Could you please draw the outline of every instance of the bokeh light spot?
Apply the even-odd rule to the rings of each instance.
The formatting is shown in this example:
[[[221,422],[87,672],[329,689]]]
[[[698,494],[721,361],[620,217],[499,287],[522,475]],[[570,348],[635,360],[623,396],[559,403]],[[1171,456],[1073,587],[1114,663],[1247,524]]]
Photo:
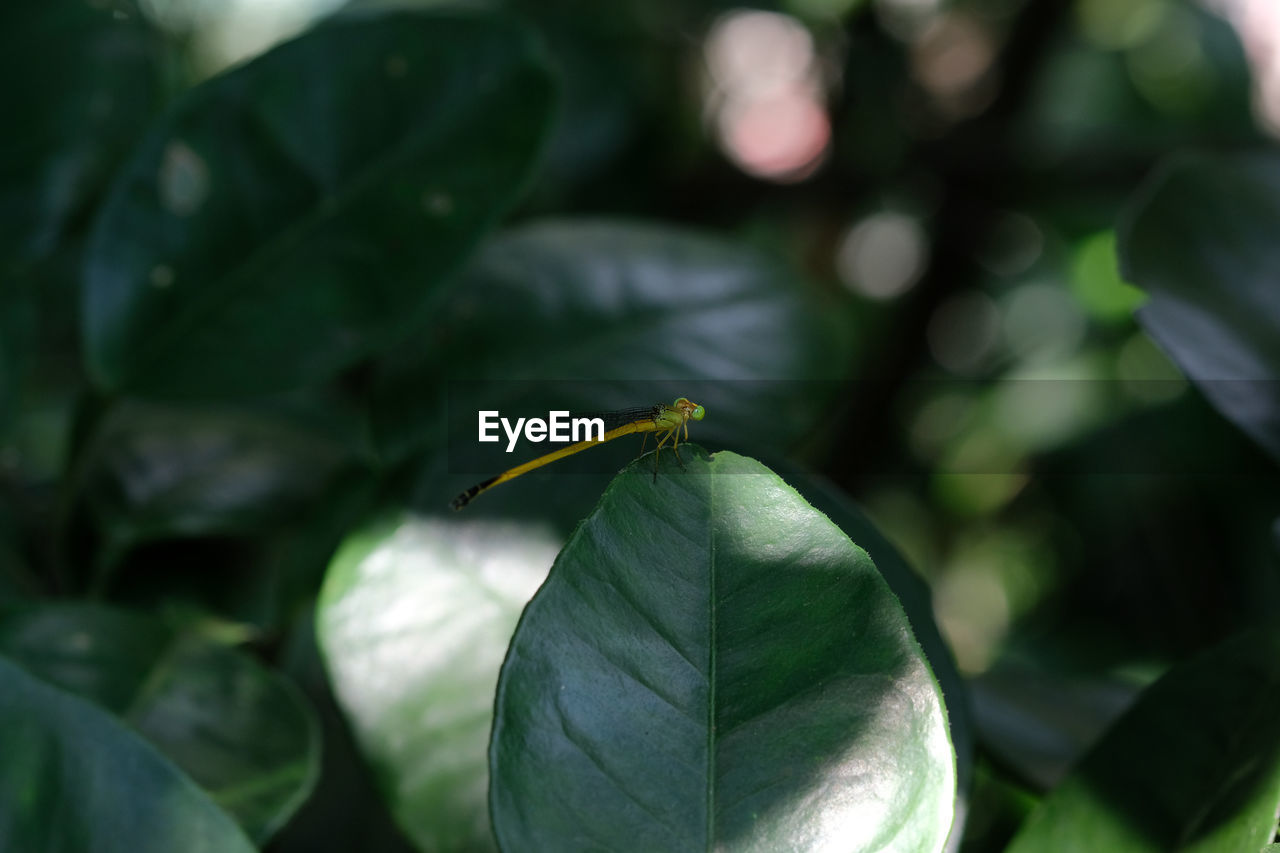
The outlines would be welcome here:
[[[174,283],[175,275],[173,268],[165,264],[157,264],[150,269],[149,278],[150,284],[157,289],[165,289],[169,287]]]
[[[1089,41],[1101,48],[1115,50],[1135,46],[1150,36],[1160,25],[1168,10],[1167,0],[1086,0],[1078,0],[1075,7],[1076,20],[1082,34]]]
[[[1084,339],[1086,328],[1085,318],[1077,303],[1064,288],[1046,283],[1031,283],[1016,288],[1005,298],[1003,306],[1003,329],[1005,341],[1011,355],[1027,366],[1052,364],[1067,358],[1074,354]]]
[[[825,113],[811,98],[795,93],[785,93],[728,105],[720,113],[720,129],[721,139],[733,161],[748,174],[784,182],[806,178],[820,163],[830,138],[830,127]]]
[[[941,392],[919,407],[910,425],[909,435],[913,450],[921,459],[931,462],[936,461],[944,450],[972,421],[975,401],[970,394],[959,392]]]
[[[204,204],[210,189],[209,171],[204,159],[185,143],[179,140],[173,140],[165,148],[158,177],[158,190],[160,203],[165,209],[178,216],[183,217],[192,215]]]
[[[1125,341],[1116,354],[1115,372],[1127,396],[1136,401],[1153,404],[1171,401],[1184,393],[1187,383],[1181,372],[1144,332],[1138,331]]]
[[[990,67],[995,55],[995,45],[988,31],[974,19],[958,14],[938,16],[921,34],[915,45],[912,58],[915,77],[930,94],[939,99],[954,99],[964,95],[975,86]]]
[[[735,9],[719,17],[711,26],[702,51],[710,82],[705,106],[720,145],[733,163],[752,176],[783,183],[808,178],[821,164],[830,142],[831,128],[824,103],[825,93],[811,33],[796,19],[780,13]]]
[[[1054,369],[1019,375],[996,386],[992,399],[992,419],[1008,442],[1028,451],[1044,451],[1051,450],[1080,435],[1087,429],[1104,418],[1106,412],[1105,383],[1101,381],[1106,375],[1087,354]]]
[[[1011,212],[999,217],[988,232],[985,242],[977,256],[979,263],[991,273],[1005,277],[1017,275],[1029,269],[1042,255],[1044,244],[1044,234],[1032,218],[1021,213]]]
[[[755,97],[772,94],[806,78],[814,58],[813,40],[807,29],[797,20],[786,15],[761,11],[736,10],[725,14],[713,24],[704,49],[707,65],[716,83],[740,97]]]
[[[977,375],[985,369],[994,353],[1000,329],[1000,319],[997,307],[987,294],[977,291],[968,291],[950,297],[937,308],[929,322],[927,336],[930,352],[937,363],[946,370],[959,375]]]
[[[1157,109],[1172,115],[1193,114],[1212,96],[1215,85],[1214,75],[1200,42],[1199,28],[1191,15],[1184,11],[1180,14],[1165,16],[1163,23],[1156,33],[1128,51],[1126,57],[1129,73],[1136,89]]]
[[[917,283],[927,266],[928,243],[923,228],[913,217],[901,213],[881,212],[863,219],[850,229],[841,242],[837,253],[836,267],[841,280],[852,290],[871,299],[888,300],[906,293]]]
[[[876,0],[874,8],[878,21],[885,31],[904,42],[911,42],[926,27],[937,13],[941,4],[941,0]]]

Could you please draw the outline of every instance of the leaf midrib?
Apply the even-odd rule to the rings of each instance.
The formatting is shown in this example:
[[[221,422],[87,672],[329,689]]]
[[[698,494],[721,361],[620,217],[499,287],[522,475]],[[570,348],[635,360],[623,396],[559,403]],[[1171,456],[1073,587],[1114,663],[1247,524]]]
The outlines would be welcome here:
[[[717,612],[716,589],[717,557],[715,517],[715,491],[714,474],[709,470],[708,475],[709,566],[708,571],[708,690],[707,713],[706,804],[705,850],[710,851],[714,849],[715,828],[716,740],[716,707],[717,653],[716,644]]]

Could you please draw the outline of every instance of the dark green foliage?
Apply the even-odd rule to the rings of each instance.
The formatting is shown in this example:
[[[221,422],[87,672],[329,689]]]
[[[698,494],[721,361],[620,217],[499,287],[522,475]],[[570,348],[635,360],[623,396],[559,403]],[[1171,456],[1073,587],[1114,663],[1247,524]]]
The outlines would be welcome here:
[[[0,157],[0,851],[529,851],[533,850],[1256,851],[1273,842],[1280,799],[1275,624],[1280,591],[1280,164],[1266,128],[1262,50],[1243,51],[1235,26],[1191,0],[972,0],[939,4],[849,0],[544,2],[362,2],[306,24],[299,6],[170,0],[13,0],[0,13],[5,126]],[[481,410],[517,418],[649,406],[684,395],[707,409],[678,454],[628,436],[500,485],[459,514],[445,508],[458,491],[550,448],[476,441]]]
[[[1149,180],[1136,201],[1122,242],[1127,276],[1152,295],[1138,315],[1143,324],[1213,404],[1278,460],[1280,456],[1280,311],[1275,272],[1280,266],[1280,246],[1273,237],[1280,224],[1280,158],[1270,154],[1231,158],[1184,156],[1173,159]]]
[[[201,397],[286,390],[319,381],[401,337],[438,301],[438,292],[467,252],[507,208],[525,183],[547,127],[552,95],[550,73],[532,37],[508,23],[472,17],[393,15],[328,26],[200,87],[175,104],[122,171],[89,239],[82,310],[89,372],[100,390]],[[296,97],[300,83],[315,96]]]
[[[0,612],[0,654],[46,680],[110,710],[166,754],[236,820],[250,837],[263,842],[296,808],[318,773],[319,741],[312,715],[291,683],[213,639],[171,629],[160,620],[96,605],[49,605]]]
[[[1280,794],[1280,719],[1272,711],[1280,699],[1280,634],[1273,630],[1246,632],[1210,652],[1176,667],[1151,686],[1031,815],[1009,849],[1013,853],[1052,849],[1064,851],[1219,851],[1256,849],[1275,836],[1276,802]]]
[[[229,816],[217,807],[188,777],[113,717],[93,704],[53,687],[0,658],[0,729],[6,758],[0,774],[0,793],[5,807],[0,812],[0,841],[11,850],[157,851],[183,850],[237,853],[254,849]]]

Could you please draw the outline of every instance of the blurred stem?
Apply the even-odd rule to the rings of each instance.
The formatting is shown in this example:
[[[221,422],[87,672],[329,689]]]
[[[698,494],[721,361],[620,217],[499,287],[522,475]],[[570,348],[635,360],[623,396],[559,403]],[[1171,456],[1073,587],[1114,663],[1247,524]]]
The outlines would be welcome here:
[[[99,545],[92,560],[91,573],[88,583],[87,594],[90,599],[104,599],[111,581],[114,577],[116,569],[130,545],[126,540],[109,532]]]
[[[900,458],[901,431],[896,420],[882,415],[891,410],[903,387],[929,357],[921,345],[935,311],[967,277],[958,271],[972,269],[974,245],[979,245],[994,214],[1026,199],[1028,176],[1011,168],[1019,130],[1011,119],[1025,110],[1044,63],[1053,56],[1052,43],[1068,25],[1072,0],[1036,0],[1025,3],[1005,40],[999,63],[1002,86],[994,102],[979,117],[961,122],[940,138],[922,140],[904,156],[904,162],[921,164],[919,172],[935,176],[941,204],[933,218],[933,244],[926,274],[906,298],[877,343],[876,381],[858,383],[850,397],[852,403],[842,411],[838,433],[843,439],[834,444],[825,474],[857,495],[859,478],[881,469],[879,459]],[[985,152],[980,158],[970,155],[974,151]]]
[[[81,557],[75,551],[73,539],[76,509],[86,475],[93,456],[93,448],[100,426],[110,413],[116,398],[97,394],[91,389],[85,388],[80,393],[76,402],[68,445],[69,449],[58,491],[53,522],[51,572],[56,594],[66,594],[71,591],[76,575],[73,563]],[[90,581],[95,587],[99,584],[95,579]],[[118,555],[111,558],[114,563]]]

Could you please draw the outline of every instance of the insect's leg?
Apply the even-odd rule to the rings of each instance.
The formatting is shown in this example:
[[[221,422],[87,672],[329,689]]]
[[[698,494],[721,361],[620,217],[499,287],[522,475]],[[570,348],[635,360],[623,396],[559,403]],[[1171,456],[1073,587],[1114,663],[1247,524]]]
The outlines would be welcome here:
[[[684,469],[684,463],[678,451],[678,446],[680,442],[680,427],[678,425],[670,430],[664,437],[664,445],[668,438],[671,442],[672,450],[681,468]]]
[[[655,452],[655,458],[654,481],[656,483],[660,453],[661,450],[673,436],[677,429],[673,428],[666,432],[658,442]]]
[[[679,464],[682,470],[685,468],[683,461],[678,451],[678,446],[680,442],[677,436],[673,441],[672,449]]]

